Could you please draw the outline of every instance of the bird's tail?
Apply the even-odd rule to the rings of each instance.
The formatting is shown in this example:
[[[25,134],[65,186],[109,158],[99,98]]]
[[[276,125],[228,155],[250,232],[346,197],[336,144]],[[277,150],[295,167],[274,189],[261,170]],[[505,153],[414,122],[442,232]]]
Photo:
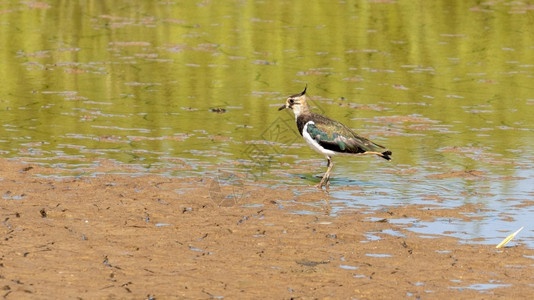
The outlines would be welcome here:
[[[391,160],[391,158],[392,152],[385,147],[381,145],[375,143],[365,138],[357,136],[359,138],[357,139],[353,139],[359,143],[355,144],[357,145],[357,153],[355,150],[355,153],[367,154],[376,155],[383,158],[387,160]]]
[[[393,153],[389,150],[385,150],[387,151],[382,152],[379,156],[387,160],[391,160],[391,157],[390,157],[392,154]]]
[[[383,158],[387,160],[391,160],[391,158],[392,152],[383,146],[372,142],[370,142],[370,145],[367,145],[367,153],[371,154],[375,154],[378,156]]]
[[[391,158],[392,152],[389,150],[387,150],[382,152],[374,151],[367,151],[361,152],[358,154],[372,155],[376,155],[387,160],[391,160]]]

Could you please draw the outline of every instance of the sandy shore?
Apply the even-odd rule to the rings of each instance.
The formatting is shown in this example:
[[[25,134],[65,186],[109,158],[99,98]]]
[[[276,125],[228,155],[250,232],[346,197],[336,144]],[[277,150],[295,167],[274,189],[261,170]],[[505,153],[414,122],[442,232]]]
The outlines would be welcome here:
[[[35,174],[54,174],[54,170],[3,159],[0,163],[0,185],[3,240],[0,245],[0,294],[9,299],[39,298],[122,299],[205,299],[209,298],[246,299],[270,298],[281,299],[347,298],[370,299],[427,298],[437,299],[502,298],[524,299],[534,295],[534,251],[521,245],[497,250],[493,245],[460,244],[455,238],[420,236],[404,228],[410,224],[391,224],[388,219],[415,218],[431,220],[436,217],[467,218],[464,213],[477,211],[478,207],[467,206],[456,209],[425,209],[417,205],[390,208],[379,212],[347,210],[334,217],[329,215],[328,194],[305,187],[285,190],[272,190],[253,183],[245,183],[241,188],[244,196],[240,199],[224,199],[231,186],[216,186],[206,178],[169,178],[158,176],[105,175],[93,177],[70,177],[61,179],[39,176]],[[291,214],[298,209],[313,211],[317,214]],[[368,239],[368,233],[380,238]]]

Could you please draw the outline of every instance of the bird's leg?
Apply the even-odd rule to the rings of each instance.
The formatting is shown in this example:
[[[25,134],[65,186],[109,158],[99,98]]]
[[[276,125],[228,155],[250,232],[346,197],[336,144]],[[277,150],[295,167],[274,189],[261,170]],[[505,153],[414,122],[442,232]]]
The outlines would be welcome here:
[[[327,170],[320,182],[318,186],[316,187],[321,188],[322,188],[323,185],[326,185],[326,190],[330,189],[329,188],[329,186],[330,172],[333,166],[333,163],[331,158],[329,157],[326,158],[328,159],[327,166]]]
[[[325,173],[326,179],[326,188],[327,192],[329,190],[330,180],[330,174],[331,170],[333,167],[333,162],[331,158],[329,156],[328,159],[328,165],[326,175]]]

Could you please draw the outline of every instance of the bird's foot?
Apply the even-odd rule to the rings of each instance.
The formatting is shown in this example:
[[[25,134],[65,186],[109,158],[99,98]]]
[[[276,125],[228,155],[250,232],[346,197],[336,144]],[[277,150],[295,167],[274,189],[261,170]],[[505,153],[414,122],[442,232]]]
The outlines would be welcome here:
[[[323,183],[318,183],[320,184],[315,185],[315,187],[321,190],[322,190],[322,189],[324,185]]]
[[[322,190],[322,188],[324,185],[327,192],[329,191],[330,180],[329,182],[329,177],[323,177],[320,182],[320,183],[315,186],[317,188]]]

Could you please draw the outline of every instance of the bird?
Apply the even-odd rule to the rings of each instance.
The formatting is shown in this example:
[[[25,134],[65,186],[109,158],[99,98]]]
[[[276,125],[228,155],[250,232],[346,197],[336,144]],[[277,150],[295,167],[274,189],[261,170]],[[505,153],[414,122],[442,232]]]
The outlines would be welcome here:
[[[320,114],[314,113],[310,111],[311,108],[308,103],[309,98],[306,95],[307,85],[301,93],[289,96],[284,104],[278,110],[290,109],[294,112],[297,127],[299,132],[310,147],[317,152],[325,156],[327,160],[327,169],[320,182],[317,186],[321,190],[325,185],[327,192],[329,189],[330,179],[330,175],[333,165],[332,156],[340,154],[345,154],[362,155],[369,154],[377,156],[387,160],[391,160],[392,152],[383,146],[375,143],[366,138],[359,135],[343,124]]]

